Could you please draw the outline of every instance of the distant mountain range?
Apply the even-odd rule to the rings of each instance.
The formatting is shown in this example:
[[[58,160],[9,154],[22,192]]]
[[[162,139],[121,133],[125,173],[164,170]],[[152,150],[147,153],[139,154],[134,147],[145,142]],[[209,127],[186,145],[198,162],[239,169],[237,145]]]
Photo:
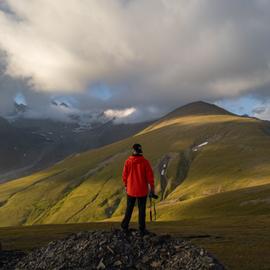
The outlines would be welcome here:
[[[9,122],[19,122],[23,119],[38,119],[36,120],[46,119],[57,120],[61,122],[66,122],[74,125],[74,132],[80,132],[94,128],[102,124],[116,120],[115,118],[107,116],[103,110],[95,111],[88,111],[84,112],[76,109],[71,106],[67,103],[54,100],[52,100],[50,108],[58,113],[58,119],[56,114],[53,119],[52,115],[46,117],[46,115],[40,115],[41,113],[38,114],[36,111],[24,104],[14,102],[14,108],[13,112],[7,115],[6,118]]]
[[[150,123],[120,124],[116,124],[113,118],[109,119],[103,113],[97,112],[81,114],[73,114],[69,115],[71,121],[64,121],[41,118],[29,118],[27,115],[28,108],[26,105],[14,103],[14,113],[10,115],[7,119],[0,117],[0,183],[8,180],[26,175],[38,170],[43,169],[68,156],[80,152],[106,145],[133,135],[148,125]],[[54,106],[69,106],[66,104],[58,104],[56,102]]]
[[[136,134],[114,143],[97,149],[76,154],[65,159],[55,164],[49,168],[19,179],[5,183],[0,185],[0,226],[54,223],[72,223],[102,220],[119,220],[124,211],[126,198],[121,178],[123,163],[131,152],[131,145],[136,142],[142,143],[145,155],[150,161],[154,168],[157,190],[160,199],[157,204],[157,218],[162,221],[210,217],[217,218],[227,216],[269,214],[270,208],[270,127],[269,122],[247,117],[238,116],[228,112],[214,105],[203,102],[196,102],[180,108],[143,128]]]

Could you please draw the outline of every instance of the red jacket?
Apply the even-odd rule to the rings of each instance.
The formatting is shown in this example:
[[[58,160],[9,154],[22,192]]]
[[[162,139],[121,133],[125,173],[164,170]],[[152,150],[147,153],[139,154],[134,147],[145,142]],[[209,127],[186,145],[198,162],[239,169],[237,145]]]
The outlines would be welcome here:
[[[139,156],[130,156],[126,161],[124,167],[122,176],[124,184],[125,184],[127,192],[128,195],[134,197],[140,197],[147,196],[148,192],[149,192],[148,188],[148,184],[150,184],[151,189],[154,190],[154,176],[153,171],[150,164],[148,160],[147,160],[142,156],[137,155]]]

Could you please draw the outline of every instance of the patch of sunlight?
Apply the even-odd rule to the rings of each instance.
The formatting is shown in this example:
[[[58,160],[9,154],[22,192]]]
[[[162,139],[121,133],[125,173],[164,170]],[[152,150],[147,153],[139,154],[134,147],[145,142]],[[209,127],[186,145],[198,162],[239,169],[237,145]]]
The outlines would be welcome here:
[[[200,116],[202,115],[198,116],[191,116],[179,117],[168,119],[163,120],[150,126],[137,134],[135,136],[146,134],[155,130],[171,126],[202,126],[206,124],[214,123],[233,122],[231,121],[238,122],[251,122],[256,120],[230,115],[210,115],[204,116],[206,115]]]

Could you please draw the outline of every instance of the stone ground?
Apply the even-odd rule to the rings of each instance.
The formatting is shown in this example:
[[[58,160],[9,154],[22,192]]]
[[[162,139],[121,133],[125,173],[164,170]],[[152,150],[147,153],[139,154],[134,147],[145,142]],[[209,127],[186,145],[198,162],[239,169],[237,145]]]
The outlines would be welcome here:
[[[116,229],[111,231],[102,231],[104,230],[82,232],[71,235],[64,239],[51,242],[45,247],[39,248],[29,253],[0,251],[0,269],[6,270],[17,269],[52,269],[56,270],[65,269],[95,269],[99,270],[106,269],[138,269],[142,270],[155,269],[161,269],[172,270],[177,269],[200,270],[222,270],[225,268],[204,249],[199,248],[184,240],[174,238],[168,235],[158,235],[151,233],[142,237],[137,230],[131,230],[128,234]]]

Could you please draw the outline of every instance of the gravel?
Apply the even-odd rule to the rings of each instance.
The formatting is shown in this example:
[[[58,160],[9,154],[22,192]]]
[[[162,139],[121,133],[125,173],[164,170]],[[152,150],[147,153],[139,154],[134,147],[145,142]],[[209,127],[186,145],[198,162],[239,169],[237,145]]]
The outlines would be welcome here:
[[[1,269],[9,270],[12,269],[52,269],[56,270],[65,269],[95,269],[99,270],[106,269],[139,269],[143,270],[158,269],[175,270],[173,269],[204,270],[223,270],[224,268],[219,262],[204,249],[194,246],[190,242],[180,239],[174,238],[169,235],[158,235],[151,233],[143,237],[135,230],[125,233],[120,230],[104,231],[100,231],[82,232],[71,235],[64,239],[51,242],[45,247],[39,248],[24,256],[21,254],[17,257],[15,256],[9,259]],[[0,253],[0,266],[1,264],[1,251]]]

